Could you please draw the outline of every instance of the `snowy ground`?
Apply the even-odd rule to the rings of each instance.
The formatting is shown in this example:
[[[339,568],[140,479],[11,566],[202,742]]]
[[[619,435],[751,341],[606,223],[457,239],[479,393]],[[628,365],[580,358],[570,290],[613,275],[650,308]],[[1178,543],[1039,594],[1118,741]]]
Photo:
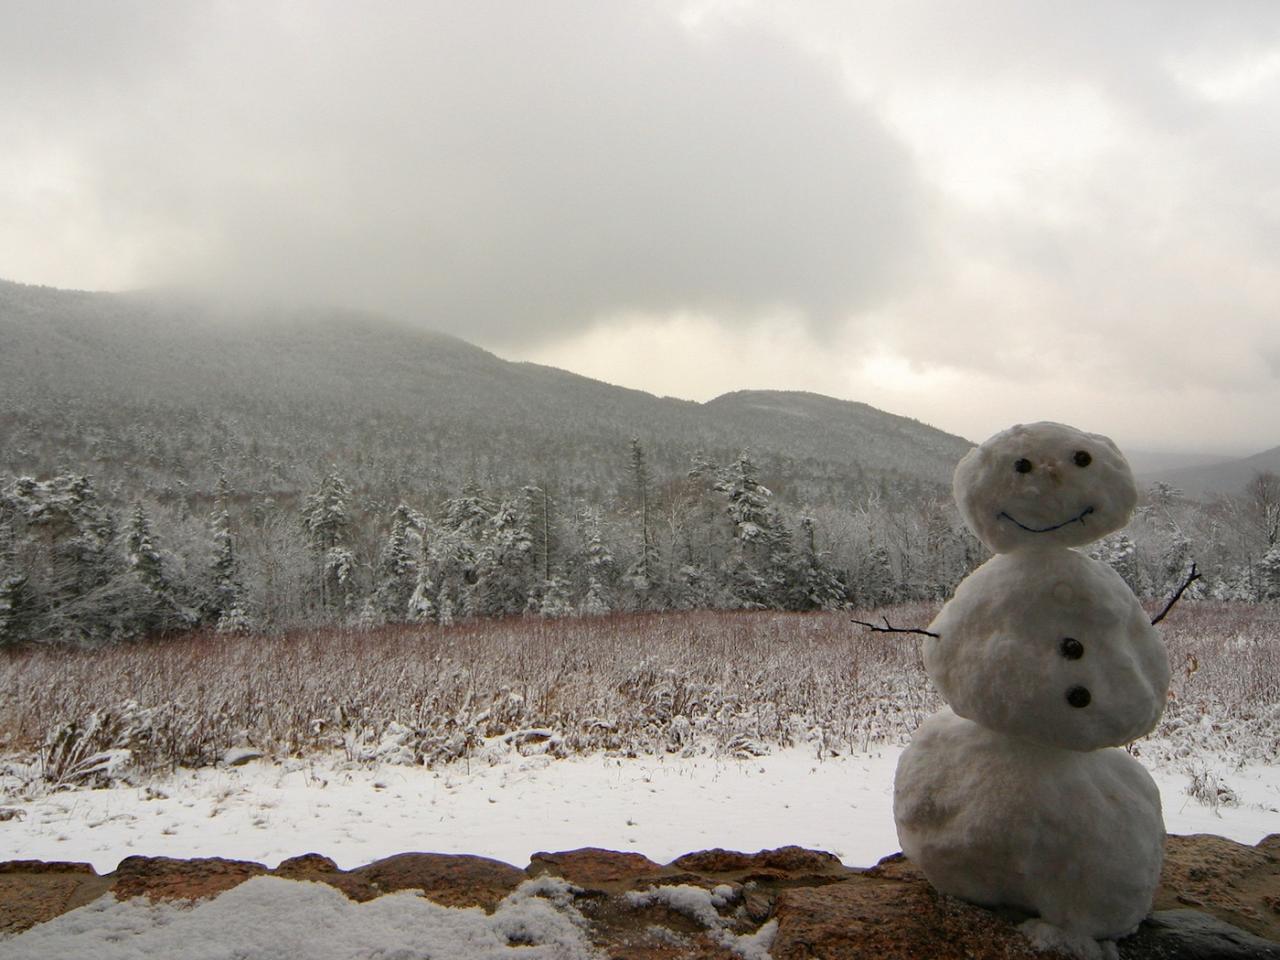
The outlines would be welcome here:
[[[412,766],[360,766],[335,757],[309,762],[254,761],[244,766],[184,771],[143,786],[64,792],[6,805],[21,812],[0,824],[0,859],[85,860],[107,873],[126,855],[221,856],[275,864],[286,857],[317,850],[347,869],[396,853],[416,850],[480,854],[523,866],[534,852],[591,845],[639,851],[662,863],[686,852],[717,846],[748,851],[791,844],[830,850],[852,865],[868,865],[897,848],[891,812],[892,782],[898,747],[818,761],[811,749],[796,748],[753,759],[682,757],[619,759],[597,755],[558,759],[505,752],[435,770]],[[370,957],[448,957],[453,960],[598,960],[581,931],[581,918],[557,881],[544,878],[523,885],[495,911],[446,909],[404,892],[357,905],[323,884],[294,883],[264,876],[192,908],[107,897],[0,943],[0,960],[92,956],[100,960],[155,958],[365,960]],[[1155,767],[1170,833],[1212,832],[1251,844],[1280,828],[1280,768],[1216,764],[1202,755],[1194,766],[1202,786],[1231,789],[1238,802],[1212,809],[1185,794],[1191,778],[1183,767]],[[754,936],[740,938],[708,928],[745,960],[767,960],[771,924]]]
[[[893,773],[900,749],[888,747],[863,754],[817,760],[812,748],[792,748],[754,759],[673,756],[620,759],[597,755],[563,759],[507,753],[430,770],[415,766],[359,766],[336,757],[278,764],[263,759],[238,767],[182,771],[144,786],[62,792],[4,806],[22,813],[0,824],[0,858],[87,861],[107,873],[126,855],[213,856],[252,860],[271,866],[290,856],[315,850],[347,869],[404,851],[482,854],[523,867],[535,851],[595,846],[638,851],[661,863],[692,850],[719,847],[749,851],[791,844],[831,851],[849,865],[868,865],[898,849],[891,813]],[[1280,828],[1280,769],[1263,766],[1233,767],[1202,756],[1196,767],[1234,792],[1238,802],[1213,809],[1187,795],[1188,772],[1173,764],[1152,769],[1162,793],[1167,829],[1172,833],[1210,832],[1251,844]]]

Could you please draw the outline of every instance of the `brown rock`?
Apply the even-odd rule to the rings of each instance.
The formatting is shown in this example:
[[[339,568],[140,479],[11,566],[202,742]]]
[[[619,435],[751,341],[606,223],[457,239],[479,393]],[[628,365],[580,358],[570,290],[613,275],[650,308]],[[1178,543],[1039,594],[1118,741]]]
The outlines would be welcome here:
[[[910,861],[902,853],[898,852],[882,858],[875,866],[859,872],[869,877],[915,882],[926,880],[921,870]]]
[[[779,930],[770,953],[775,960],[920,960],[1049,960],[1054,954],[1035,951],[1011,924],[994,913],[936,893],[927,883],[892,881],[866,876],[817,887],[797,887],[780,892],[774,909]]]
[[[1169,910],[1192,907],[1258,936],[1280,942],[1280,914],[1273,905],[1280,901],[1280,839],[1275,835],[1266,838],[1255,848],[1212,835],[1169,836],[1166,845],[1166,854],[1154,910]]]
[[[560,877],[591,892],[616,892],[667,876],[672,872],[639,853],[613,851],[597,848],[581,848],[576,850],[555,852],[540,852],[533,854],[528,871],[533,877],[547,872]]]
[[[122,861],[110,877],[112,890],[120,900],[142,895],[151,900],[192,900],[212,897],[253,877],[266,874],[268,869],[260,863],[216,858],[201,858],[182,860],[163,857],[131,856]]]
[[[524,872],[506,863],[478,856],[429,853],[406,853],[384,859],[334,878],[316,877],[331,883],[354,899],[365,900],[393,891],[411,889],[421,890],[428,899],[449,907],[481,906],[489,912],[506,896],[527,878]]]
[[[10,873],[35,874],[39,873],[70,874],[83,874],[97,876],[91,864],[82,862],[47,862],[36,860],[12,860],[0,863],[0,875]]]
[[[79,863],[28,861],[0,862],[0,935],[17,933],[91,901],[108,889],[108,880],[97,876],[89,864]]]
[[[721,876],[731,876],[742,881],[754,880],[797,881],[821,877],[842,878],[851,873],[835,856],[827,852],[810,850],[795,845],[750,854],[719,849],[687,854],[675,860],[672,865],[691,872]]]
[[[1256,846],[1259,851],[1274,857],[1280,858],[1280,833],[1274,833],[1263,838]]]
[[[309,853],[283,860],[272,873],[277,876],[287,879],[312,880],[324,880],[327,876],[341,872],[333,860],[318,853]]]

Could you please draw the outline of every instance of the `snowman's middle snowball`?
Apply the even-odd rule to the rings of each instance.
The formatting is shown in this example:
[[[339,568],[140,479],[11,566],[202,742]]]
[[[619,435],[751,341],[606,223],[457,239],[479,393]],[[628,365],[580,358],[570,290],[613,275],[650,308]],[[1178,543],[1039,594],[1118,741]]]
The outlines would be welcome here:
[[[1127,585],[1109,566],[1069,549],[1052,547],[996,555],[964,581],[929,629],[940,636],[924,641],[924,666],[955,713],[1001,733],[1072,750],[1089,750],[1122,745],[1151,731],[1162,714],[1170,672],[1165,646]]]

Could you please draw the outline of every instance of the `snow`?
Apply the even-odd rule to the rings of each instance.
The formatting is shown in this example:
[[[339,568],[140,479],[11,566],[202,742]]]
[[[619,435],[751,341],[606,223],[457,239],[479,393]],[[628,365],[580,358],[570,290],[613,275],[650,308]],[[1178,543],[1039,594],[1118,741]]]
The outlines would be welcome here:
[[[443,960],[594,960],[598,957],[581,928],[582,920],[564,891],[564,882],[545,877],[522,884],[489,915],[479,908],[442,908],[410,891],[390,894],[365,903],[355,903],[328,885],[259,876],[195,907],[150,903],[143,898],[119,902],[109,895],[0,944],[0,959],[15,960],[61,957],[92,957],[96,960],[130,960],[181,957],[185,960],[277,960],[307,957],[311,960],[350,960],[428,958]]]
[[[180,857],[219,856],[274,864],[305,852],[323,852],[345,869],[411,850],[483,855],[523,867],[534,852],[593,846],[635,850],[663,863],[690,851],[719,847],[751,851],[793,844],[832,851],[851,864],[869,864],[897,849],[891,811],[892,778],[899,748],[818,760],[812,747],[790,749],[748,760],[706,756],[683,757],[521,756],[514,747],[494,742],[481,749],[483,759],[437,767],[350,763],[339,755],[275,764],[263,759],[235,767],[181,770],[143,785],[55,793],[13,805],[26,815],[19,832],[0,822],[0,857],[88,861],[100,872],[112,871],[122,857],[138,854]]]
[[[524,867],[534,852],[593,846],[638,851],[661,863],[691,851],[718,847],[749,851],[794,844],[833,852],[851,866],[868,866],[899,848],[892,816],[893,776],[902,749],[897,747],[818,760],[812,747],[796,747],[747,760],[704,756],[619,758],[596,755],[563,758],[490,753],[491,764],[461,761],[437,768],[352,763],[335,754],[309,762],[256,760],[237,767],[181,770],[143,785],[51,793],[28,801],[5,800],[21,814],[0,822],[0,859],[86,861],[105,874],[126,856],[223,857],[275,864],[305,852],[322,852],[346,869],[409,850],[478,854]],[[1207,754],[1153,768],[1170,833],[1215,833],[1251,845],[1280,827],[1280,767],[1235,764]],[[1192,768],[1202,781],[1208,773],[1230,788],[1239,802],[1212,808],[1187,794]]]
[[[626,894],[627,902],[636,907],[659,903],[700,923],[706,928],[712,939],[744,960],[769,960],[768,950],[776,934],[777,920],[768,921],[752,934],[734,934],[729,928],[729,923],[720,912],[731,906],[738,896],[738,891],[726,884],[710,889],[686,884],[656,886],[645,891],[631,891]]]

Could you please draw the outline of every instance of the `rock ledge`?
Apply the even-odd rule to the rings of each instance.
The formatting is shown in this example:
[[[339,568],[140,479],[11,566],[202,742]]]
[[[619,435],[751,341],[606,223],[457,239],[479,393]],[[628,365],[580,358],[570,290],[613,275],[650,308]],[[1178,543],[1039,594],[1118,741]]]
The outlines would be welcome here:
[[[535,854],[525,870],[483,857],[408,852],[347,871],[315,852],[286,860],[273,870],[256,863],[215,858],[180,860],[157,857],[128,857],[110,874],[100,877],[87,864],[14,861],[0,864],[0,935],[19,932],[110,893],[120,898],[144,896],[154,900],[194,900],[214,896],[256,875],[327,883],[360,902],[397,890],[414,889],[442,905],[490,909],[526,879],[543,874],[559,875],[578,888],[577,906],[590,923],[591,936],[603,955],[622,960],[732,960],[735,956],[704,924],[673,909],[660,898],[627,896],[659,886],[692,885],[718,891],[723,930],[749,935],[766,923],[777,923],[770,953],[774,960],[956,958],[1013,960],[1043,958],[1014,928],[1020,917],[982,909],[936,893],[900,853],[869,869],[847,868],[829,853],[788,847],[751,854],[720,850],[689,853],[664,866],[638,854],[592,848]],[[1118,944],[1125,960],[1190,960],[1194,958],[1280,958],[1280,835],[1271,835],[1253,848],[1210,835],[1168,837],[1164,871],[1154,913],[1136,934]]]

